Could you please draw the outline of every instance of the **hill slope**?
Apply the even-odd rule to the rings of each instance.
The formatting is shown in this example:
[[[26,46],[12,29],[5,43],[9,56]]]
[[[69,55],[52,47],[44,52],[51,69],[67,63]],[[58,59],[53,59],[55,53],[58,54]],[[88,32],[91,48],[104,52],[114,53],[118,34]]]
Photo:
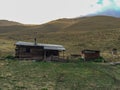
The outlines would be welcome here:
[[[70,19],[65,19],[67,18],[60,19],[53,21],[51,21],[51,22],[40,25],[35,25],[31,26],[27,25],[22,26],[18,26],[18,29],[17,26],[12,26],[15,25],[22,25],[22,24],[14,22],[8,21],[0,21],[1,25],[0,23],[0,26],[4,26],[2,27],[0,27],[0,33],[3,29],[6,30],[10,29],[10,31],[19,30],[17,31],[24,30],[36,30],[44,32],[50,32],[65,31],[74,31],[89,30],[96,30],[100,29],[98,30],[105,29],[111,29],[120,28],[120,18],[118,18],[107,16],[94,16],[92,17],[85,17]]]
[[[120,18],[116,18],[107,16],[93,16],[95,17],[90,17],[78,18],[77,22],[71,25],[64,29],[67,30],[65,29],[70,30],[96,30],[101,29],[99,30],[104,29],[111,29],[120,28]]]
[[[17,22],[5,20],[0,20],[0,26],[9,26],[18,25],[22,25],[22,24]]]
[[[32,42],[34,41],[33,39],[35,36],[35,34],[33,33],[37,32],[37,42],[41,43],[60,44],[64,45],[65,46],[67,55],[74,53],[80,53],[81,50],[86,49],[95,49],[100,50],[103,52],[110,52],[111,49],[114,48],[120,49],[120,18],[109,17],[105,16],[97,16],[93,17],[87,17],[71,19],[61,19],[57,20],[44,24],[40,25],[28,26],[27,25],[21,26],[1,26],[0,29],[0,42],[1,40],[0,46],[1,44],[0,50],[1,54],[7,54],[5,53],[14,54],[14,48],[16,48],[12,45],[17,41],[28,41]]]
[[[50,31],[54,30],[55,31],[59,30],[68,31],[74,31],[89,30],[96,30],[101,29],[99,30],[104,29],[111,29],[120,28],[120,18],[118,18],[107,16],[95,16],[93,17],[85,17],[70,19],[59,19],[48,23],[40,26],[43,26],[39,28],[41,29],[40,30],[44,29],[42,30],[46,31]]]

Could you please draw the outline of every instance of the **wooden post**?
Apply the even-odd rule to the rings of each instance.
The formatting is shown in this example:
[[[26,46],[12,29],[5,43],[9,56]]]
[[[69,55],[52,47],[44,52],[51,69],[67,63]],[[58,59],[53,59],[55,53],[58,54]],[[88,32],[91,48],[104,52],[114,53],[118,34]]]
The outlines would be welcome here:
[[[63,60],[64,58],[64,49],[63,51]]]

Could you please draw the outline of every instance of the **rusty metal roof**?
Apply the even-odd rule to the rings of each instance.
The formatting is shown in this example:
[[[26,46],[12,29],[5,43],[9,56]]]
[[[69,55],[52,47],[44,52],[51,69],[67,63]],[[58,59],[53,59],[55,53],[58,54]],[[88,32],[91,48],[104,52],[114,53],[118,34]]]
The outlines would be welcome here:
[[[97,50],[82,50],[82,53],[99,53],[101,51]]]
[[[23,46],[38,46],[42,47],[46,50],[55,50],[64,51],[65,49],[62,45],[48,44],[44,44],[38,43],[35,45],[35,43],[29,42],[28,42],[19,41],[14,44],[16,45]]]

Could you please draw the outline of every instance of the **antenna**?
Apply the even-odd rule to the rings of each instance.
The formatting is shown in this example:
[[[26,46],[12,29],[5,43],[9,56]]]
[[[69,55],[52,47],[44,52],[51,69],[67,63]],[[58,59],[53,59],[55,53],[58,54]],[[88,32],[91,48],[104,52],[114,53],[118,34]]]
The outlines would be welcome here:
[[[37,32],[35,32],[34,35],[34,45],[37,45],[37,40],[36,35],[37,37]]]

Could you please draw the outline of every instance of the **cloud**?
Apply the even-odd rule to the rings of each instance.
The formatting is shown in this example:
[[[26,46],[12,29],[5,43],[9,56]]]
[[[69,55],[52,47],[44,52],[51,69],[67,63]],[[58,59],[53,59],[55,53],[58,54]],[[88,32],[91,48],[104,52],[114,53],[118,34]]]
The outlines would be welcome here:
[[[103,4],[103,0],[98,0],[97,4],[101,4],[102,5]]]
[[[104,15],[109,16],[120,17],[120,0],[98,0],[94,6],[93,4],[93,8],[97,6],[101,7],[97,10],[97,11],[92,14],[93,15]]]

